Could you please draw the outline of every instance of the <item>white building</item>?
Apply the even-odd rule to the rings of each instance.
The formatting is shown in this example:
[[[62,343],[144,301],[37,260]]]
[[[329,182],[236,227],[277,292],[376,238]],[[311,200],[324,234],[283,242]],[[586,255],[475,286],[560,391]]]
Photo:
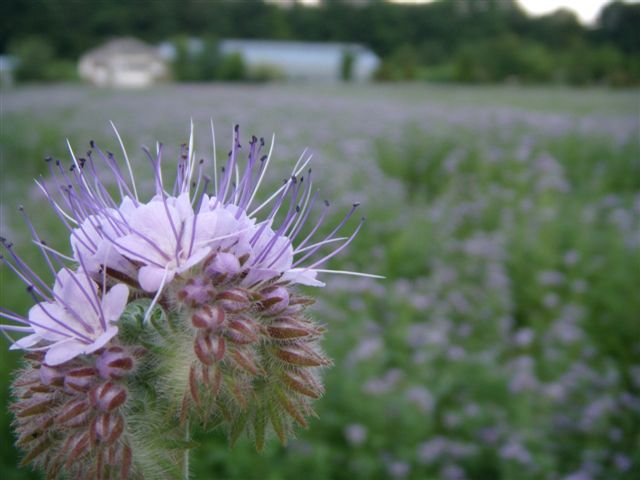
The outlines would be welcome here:
[[[156,48],[134,38],[120,38],[111,41],[86,53],[80,58],[78,66],[80,78],[98,86],[121,87],[143,87],[151,85],[167,78],[169,73],[167,65]]]
[[[287,79],[315,81],[337,81],[341,79],[341,71],[346,54],[352,57],[351,79],[358,81],[370,80],[381,62],[376,54],[362,45],[353,43],[252,40],[229,39],[218,42],[220,53],[224,55],[235,54],[241,55],[249,70],[254,72],[263,68],[274,70]],[[163,57],[169,61],[174,60],[176,55],[175,46],[169,42],[165,42],[158,47]],[[186,45],[191,54],[197,54],[202,51],[203,43],[197,39],[190,39]]]
[[[271,67],[279,70],[288,78],[294,79],[335,81],[340,79],[342,66],[346,54],[353,58],[352,71],[352,79],[358,81],[368,80],[372,77],[380,62],[379,58],[370,50],[360,44],[340,43],[329,43],[278,41],[244,40],[226,40],[221,42],[220,49],[223,54],[237,53],[241,55],[249,68]]]

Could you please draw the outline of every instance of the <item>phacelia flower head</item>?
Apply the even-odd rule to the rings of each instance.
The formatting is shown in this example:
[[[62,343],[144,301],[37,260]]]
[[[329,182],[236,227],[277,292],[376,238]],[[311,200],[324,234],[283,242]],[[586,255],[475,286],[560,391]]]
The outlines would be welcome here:
[[[194,415],[202,424],[227,425],[232,444],[240,433],[250,430],[259,451],[270,427],[284,443],[294,422],[306,427],[312,401],[324,392],[318,371],[330,364],[318,345],[324,331],[304,313],[312,300],[297,293],[294,285],[323,286],[319,273],[366,274],[322,269],[322,265],[347,247],[361,228],[362,220],[346,235],[340,234],[358,207],[357,203],[323,235],[330,204],[325,201],[315,222],[310,220],[319,198],[311,183],[310,156],[303,154],[279,187],[258,204],[257,197],[271,159],[273,140],[267,153],[264,140],[253,137],[244,148],[236,125],[227,161],[218,169],[214,140],[213,168],[209,172],[202,160],[196,161],[192,132],[188,145],[183,145],[174,175],[169,179],[163,170],[163,146],[143,150],[151,166],[154,191],[145,197],[138,187],[129,158],[120,139],[124,163],[92,142],[85,156],[79,157],[71,150],[71,166],[49,159],[50,178],[36,181],[53,210],[69,233],[70,255],[62,254],[43,241],[25,215],[32,236],[54,278],[53,288],[16,254],[11,243],[3,239],[4,262],[26,285],[36,304],[24,316],[2,308],[0,316],[12,322],[0,326],[15,348],[29,351],[29,361],[14,384],[16,427],[28,450],[27,459],[45,467],[53,477],[61,468],[78,475],[99,475],[119,465],[122,478],[143,474],[162,479],[168,458],[179,464],[161,438],[173,442]],[[174,418],[155,443],[137,437],[155,435],[139,425],[166,425],[166,418]],[[144,452],[137,452],[136,444],[145,444]],[[49,413],[38,416],[41,405]],[[11,335],[27,334],[16,341]]]

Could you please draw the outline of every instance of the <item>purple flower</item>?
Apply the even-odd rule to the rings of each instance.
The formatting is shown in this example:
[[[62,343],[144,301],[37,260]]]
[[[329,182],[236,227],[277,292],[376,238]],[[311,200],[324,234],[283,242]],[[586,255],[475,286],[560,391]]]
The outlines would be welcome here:
[[[232,277],[240,287],[257,291],[289,284],[324,286],[316,277],[318,273],[375,276],[346,271],[325,270],[318,267],[349,246],[362,226],[363,218],[349,236],[337,235],[357,209],[357,203],[325,237],[317,235],[330,209],[326,200],[318,221],[308,228],[306,236],[301,234],[317,201],[317,193],[312,189],[311,170],[305,172],[311,156],[302,155],[283,184],[259,206],[253,205],[271,158],[271,150],[264,155],[265,141],[252,136],[243,166],[238,126],[233,131],[233,144],[225,165],[219,172],[214,152],[212,175],[206,175],[203,161],[196,162],[193,146],[193,127],[188,145],[183,145],[171,189],[167,188],[162,167],[163,146],[159,143],[154,152],[143,149],[152,167],[155,192],[148,201],[142,200],[127,153],[117,132],[124,158],[124,169],[111,152],[104,152],[93,143],[85,158],[77,157],[69,145],[72,161],[70,168],[64,168],[60,162],[47,159],[52,179],[36,182],[68,232],[73,257],[69,257],[49,247],[40,238],[26,216],[26,220],[34,239],[56,279],[53,290],[15,254],[10,243],[1,241],[10,258],[1,258],[27,285],[37,304],[26,318],[2,309],[0,315],[21,325],[0,325],[0,331],[30,334],[13,344],[13,348],[47,350],[46,361],[54,366],[81,354],[91,353],[105,345],[117,332],[116,323],[127,303],[128,289],[121,281],[138,290],[137,296],[153,296],[152,305],[159,300],[165,288],[178,278],[185,282],[192,270],[216,279]],[[211,291],[183,293],[205,299]],[[117,187],[117,195],[110,194],[113,184]],[[259,219],[259,212],[269,212]]]
[[[51,296],[44,301],[38,303],[30,309],[27,320],[16,316],[12,319],[29,326],[25,327],[14,327],[13,331],[34,332],[13,343],[11,349],[43,348],[47,350],[45,361],[48,365],[54,366],[64,363],[80,354],[89,354],[101,348],[118,333],[118,328],[112,323],[118,320],[126,305],[129,291],[125,285],[117,284],[110,288],[108,292],[100,292],[96,283],[85,273],[63,269],[58,272],[53,289],[47,292]],[[5,330],[13,330],[6,325]]]

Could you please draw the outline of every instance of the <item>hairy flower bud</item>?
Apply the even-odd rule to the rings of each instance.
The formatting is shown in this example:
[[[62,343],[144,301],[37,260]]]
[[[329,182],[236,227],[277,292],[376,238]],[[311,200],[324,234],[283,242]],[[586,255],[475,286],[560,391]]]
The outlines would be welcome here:
[[[206,365],[213,365],[214,362],[222,360],[225,350],[225,342],[223,338],[206,332],[199,332],[194,342],[194,351],[200,361]]]
[[[124,423],[123,419],[120,415],[109,413],[102,413],[97,415],[91,425],[91,430],[90,428],[92,443],[99,443],[101,442],[107,445],[110,445],[118,439],[124,430]]]
[[[88,401],[84,399],[74,399],[66,403],[55,418],[56,424],[67,427],[78,427],[86,422],[90,412],[90,405]]]
[[[302,157],[282,186],[258,206],[254,201],[270,158],[262,150],[266,142],[253,137],[244,156],[236,125],[232,149],[222,173],[211,178],[195,162],[193,137],[183,148],[170,190],[163,180],[160,145],[154,154],[145,150],[152,164],[155,192],[148,196],[137,186],[125,152],[126,171],[111,153],[102,151],[92,142],[86,159],[74,156],[70,171],[58,162],[50,166],[54,181],[37,184],[70,231],[71,254],[62,254],[44,244],[29,221],[29,228],[55,280],[51,287],[13,251],[12,243],[0,238],[0,246],[8,252],[0,258],[26,285],[35,302],[26,316],[0,308],[0,316],[16,325],[0,324],[2,334],[22,336],[11,347],[27,350],[25,365],[12,385],[18,445],[24,449],[24,461],[45,469],[47,478],[76,478],[165,479],[189,476],[183,448],[192,448],[183,435],[195,420],[205,426],[224,425],[232,445],[243,432],[249,431],[260,451],[271,428],[283,444],[296,424],[306,427],[312,401],[324,393],[318,371],[331,364],[318,346],[324,331],[304,314],[312,299],[295,294],[295,284],[322,287],[318,273],[358,273],[324,270],[319,266],[347,247],[359,232],[361,220],[349,236],[339,234],[359,205],[355,204],[334,229],[321,228],[329,203],[314,226],[304,226],[316,199],[306,172],[310,158]],[[312,232],[294,244],[303,229]],[[102,179],[102,172],[110,172],[114,178]]]
[[[79,368],[70,370],[65,374],[64,383],[64,388],[68,393],[81,392],[85,392],[89,390],[91,386],[97,379],[96,375],[97,373],[96,369],[89,367]]]
[[[205,264],[204,273],[216,283],[221,283],[241,272],[241,265],[239,259],[234,254],[225,252],[218,252]]]
[[[40,374],[40,379],[43,384],[49,386],[62,386],[64,381],[65,376],[63,372],[58,368],[49,366],[43,363],[39,370]]]
[[[116,346],[105,350],[98,358],[96,362],[97,369],[101,377],[105,379],[120,379],[127,375],[132,369],[134,365],[134,361],[131,355],[130,355],[121,347]]]
[[[126,390],[122,385],[118,385],[108,381],[92,389],[90,396],[94,404],[101,410],[108,412],[116,409],[123,405],[127,398],[127,394]]]
[[[217,305],[212,306],[204,305],[194,312],[191,317],[191,321],[193,326],[200,329],[208,329],[216,332],[225,320],[225,314],[223,308]]]
[[[289,303],[289,294],[286,288],[280,286],[268,288],[260,292],[262,297],[261,304],[261,313],[266,316],[271,316],[276,315],[288,307]]]
[[[178,299],[183,302],[194,307],[206,304],[215,294],[216,292],[215,288],[206,280],[202,277],[196,277],[194,278],[189,278],[184,286],[177,293]]]
[[[221,306],[225,311],[232,313],[236,313],[244,311],[251,307],[251,303],[247,291],[240,288],[232,288],[218,294],[216,298],[217,300],[217,304]]]

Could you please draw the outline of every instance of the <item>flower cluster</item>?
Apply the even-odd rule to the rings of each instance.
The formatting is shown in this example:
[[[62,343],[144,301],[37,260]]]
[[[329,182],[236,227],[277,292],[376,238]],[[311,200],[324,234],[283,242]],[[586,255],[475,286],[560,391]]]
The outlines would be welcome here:
[[[168,188],[161,168],[163,147],[143,150],[152,167],[155,195],[143,202],[128,157],[118,133],[125,165],[93,143],[85,157],[77,157],[69,146],[72,158],[70,168],[49,158],[50,179],[36,181],[53,210],[68,230],[72,256],[62,254],[42,240],[25,214],[34,241],[56,280],[52,288],[14,251],[13,245],[3,238],[4,262],[26,285],[35,302],[26,317],[2,308],[0,315],[13,323],[0,326],[15,348],[29,351],[27,364],[14,383],[16,425],[20,445],[28,451],[24,462],[34,461],[54,477],[61,471],[99,477],[117,469],[121,478],[137,477],[154,466],[154,476],[170,475],[172,455],[165,455],[161,442],[148,441],[155,415],[174,418],[175,426],[162,433],[175,441],[177,432],[196,415],[202,423],[227,425],[232,443],[242,431],[252,431],[257,448],[261,450],[269,424],[284,443],[294,421],[305,427],[311,401],[323,393],[317,370],[330,364],[317,345],[324,330],[303,313],[312,300],[295,292],[293,285],[324,286],[316,275],[326,272],[355,274],[318,268],[349,245],[362,225],[362,220],[348,237],[338,235],[358,207],[357,203],[328,234],[320,235],[330,205],[326,202],[315,224],[308,221],[319,195],[313,188],[308,155],[303,154],[284,183],[259,206],[255,200],[270,161],[273,145],[266,153],[264,140],[252,137],[246,150],[241,147],[237,125],[226,164],[218,171],[214,139],[213,176],[207,175],[203,159],[197,162],[193,147],[193,128],[188,145],[182,147],[172,187]],[[14,332],[27,334],[18,340],[11,339]]]

